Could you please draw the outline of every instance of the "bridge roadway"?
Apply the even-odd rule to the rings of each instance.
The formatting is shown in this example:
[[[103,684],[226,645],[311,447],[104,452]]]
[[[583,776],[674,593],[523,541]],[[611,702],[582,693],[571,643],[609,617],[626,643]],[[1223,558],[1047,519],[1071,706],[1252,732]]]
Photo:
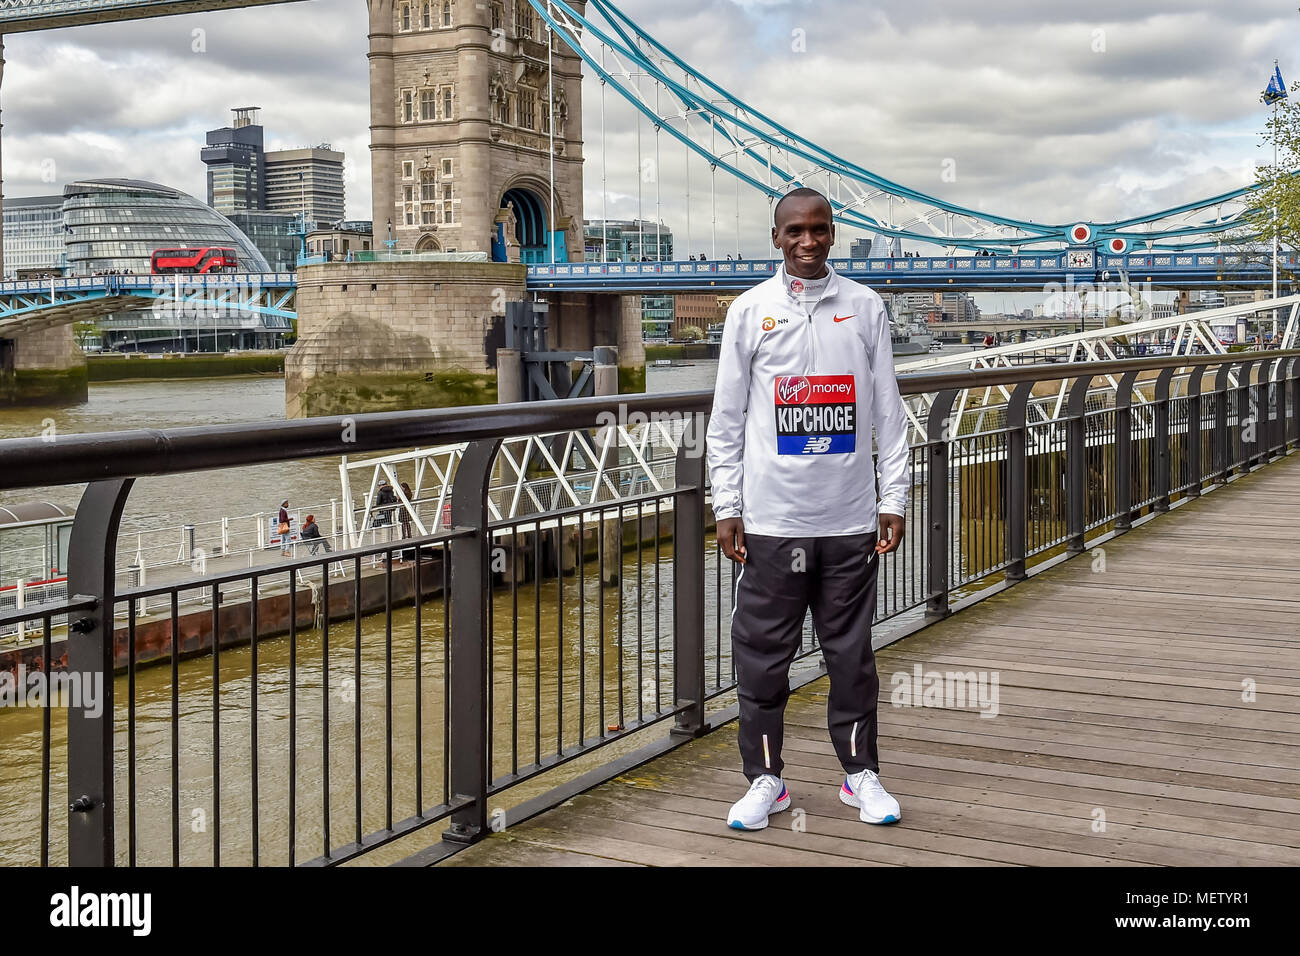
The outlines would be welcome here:
[[[746,785],[738,767],[735,721],[451,857],[440,865],[1092,865],[1297,865],[1300,861],[1300,550],[1300,456],[1295,454],[1104,543],[1105,571],[1095,573],[1096,551],[1059,564],[879,651],[882,780],[903,806],[902,822],[889,828],[865,825],[836,796],[842,775],[825,731],[826,679],[820,677],[794,693],[787,710],[786,779],[805,829],[792,829],[792,813],[777,814],[768,830],[750,833],[731,831],[722,820]],[[890,675],[926,671],[986,671],[1000,674],[998,715],[984,720],[976,710],[890,707]],[[1253,683],[1255,699],[1243,701],[1245,683]]]
[[[1107,283],[1117,287],[1123,270],[1131,281],[1166,289],[1207,288],[1272,288],[1271,260],[1225,253],[1167,252],[1116,255],[1090,249],[1081,251],[981,257],[966,252],[948,256],[893,258],[832,258],[833,267],[840,273],[879,290],[1043,291],[1048,284],[1079,287]],[[774,274],[779,260],[725,260],[717,261],[529,264],[525,284],[530,292],[674,292],[741,291]],[[1300,256],[1279,257],[1287,269],[1295,269]]]

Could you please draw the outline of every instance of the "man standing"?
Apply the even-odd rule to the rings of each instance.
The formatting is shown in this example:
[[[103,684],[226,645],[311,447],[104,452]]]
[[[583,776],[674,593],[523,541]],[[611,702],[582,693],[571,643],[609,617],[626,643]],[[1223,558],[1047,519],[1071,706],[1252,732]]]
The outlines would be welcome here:
[[[714,404],[708,430],[708,455],[718,539],[726,557],[740,563],[731,628],[740,710],[739,745],[750,790],[729,810],[728,826],[745,830],[767,827],[769,815],[791,805],[782,776],[783,715],[789,692],[788,670],[801,642],[804,618],[810,608],[830,680],[828,723],[831,740],[846,775],[838,795],[868,823],[889,823],[901,819],[900,807],[879,782],[876,711],[879,682],[871,645],[879,556],[895,550],[902,541],[909,477],[904,411],[894,373],[889,318],[876,292],[837,275],[826,260],[835,237],[830,202],[815,190],[800,187],[781,198],[774,210],[773,244],[785,257],[778,274],[743,293],[730,307],[724,327]],[[879,454],[879,508],[871,439],[874,424]]]

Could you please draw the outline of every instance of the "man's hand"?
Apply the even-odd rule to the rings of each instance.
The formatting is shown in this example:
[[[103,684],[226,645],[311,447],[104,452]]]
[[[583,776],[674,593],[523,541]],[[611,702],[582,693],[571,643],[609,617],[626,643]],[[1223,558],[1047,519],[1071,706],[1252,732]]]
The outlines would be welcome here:
[[[743,520],[739,517],[719,519],[716,524],[717,538],[726,557],[732,560],[745,564],[746,554]]]
[[[878,556],[895,551],[901,543],[904,533],[904,516],[881,512],[879,516],[879,532],[877,544],[875,549]]]

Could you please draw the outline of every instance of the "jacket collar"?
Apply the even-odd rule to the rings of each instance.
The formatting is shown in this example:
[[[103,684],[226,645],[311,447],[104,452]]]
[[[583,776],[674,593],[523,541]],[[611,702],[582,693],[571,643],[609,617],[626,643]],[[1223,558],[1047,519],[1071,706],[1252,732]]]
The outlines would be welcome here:
[[[828,274],[826,278],[828,279],[821,301],[827,301],[837,295],[840,280],[828,256],[825,264]],[[787,272],[784,261],[782,261],[778,268],[775,278],[783,295],[793,301],[794,296],[789,287],[790,277]]]

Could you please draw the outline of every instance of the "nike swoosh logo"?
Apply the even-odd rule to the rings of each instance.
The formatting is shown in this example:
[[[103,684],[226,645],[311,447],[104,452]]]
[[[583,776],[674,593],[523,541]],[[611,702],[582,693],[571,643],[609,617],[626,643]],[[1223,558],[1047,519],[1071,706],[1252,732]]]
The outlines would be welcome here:
[[[833,318],[834,322],[841,322],[856,316],[852,315],[842,316],[834,315]]]

